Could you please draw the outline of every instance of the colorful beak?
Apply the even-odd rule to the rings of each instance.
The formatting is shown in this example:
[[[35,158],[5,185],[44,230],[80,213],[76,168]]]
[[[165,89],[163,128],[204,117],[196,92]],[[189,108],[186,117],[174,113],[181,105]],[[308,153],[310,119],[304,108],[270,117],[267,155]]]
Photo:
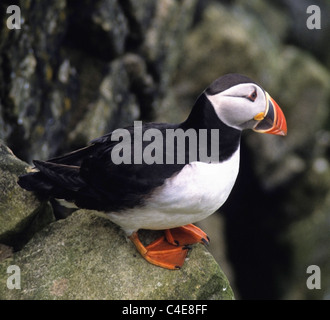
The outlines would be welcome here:
[[[260,121],[256,125],[253,130],[260,133],[265,133],[284,136],[287,135],[287,125],[285,117],[281,109],[275,101],[266,91],[267,106],[265,112],[257,114],[254,118],[255,120]]]

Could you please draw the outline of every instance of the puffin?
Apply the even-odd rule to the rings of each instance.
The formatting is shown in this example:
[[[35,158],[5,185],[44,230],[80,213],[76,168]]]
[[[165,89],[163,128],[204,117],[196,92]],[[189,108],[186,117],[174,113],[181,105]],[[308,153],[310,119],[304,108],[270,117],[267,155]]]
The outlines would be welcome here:
[[[193,224],[217,211],[227,199],[235,183],[239,170],[241,132],[249,128],[256,132],[283,136],[287,135],[287,125],[285,117],[281,109],[274,99],[258,84],[247,76],[231,73],[216,79],[199,95],[186,120],[178,124],[137,122],[125,128],[115,130],[99,138],[92,140],[87,146],[61,156],[44,161],[34,160],[34,170],[19,177],[18,184],[23,188],[47,199],[55,199],[69,207],[90,209],[104,212],[110,220],[121,227],[143,258],[152,264],[167,269],[176,270],[182,267],[189,251],[195,243],[208,244],[210,240],[206,233]],[[160,237],[148,244],[142,243],[138,233],[140,229],[163,230]]]

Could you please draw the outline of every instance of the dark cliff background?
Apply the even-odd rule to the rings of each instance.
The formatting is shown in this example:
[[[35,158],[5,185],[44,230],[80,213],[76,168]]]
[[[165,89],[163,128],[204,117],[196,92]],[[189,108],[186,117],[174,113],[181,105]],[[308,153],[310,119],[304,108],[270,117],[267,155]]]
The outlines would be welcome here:
[[[256,80],[270,93],[283,109],[288,121],[288,136],[284,138],[246,132],[243,136],[240,174],[232,194],[220,211],[200,224],[211,237],[210,249],[231,281],[237,299],[330,299],[330,257],[329,253],[330,201],[330,115],[329,111],[330,95],[330,5],[328,1],[288,0],[275,1],[147,0],[68,0],[46,1],[38,0],[4,1],[0,5],[0,137],[19,158],[30,163],[34,159],[46,159],[85,145],[89,141],[113,129],[131,124],[134,120],[172,122],[184,120],[198,94],[212,81],[225,73],[234,72],[245,74]],[[306,285],[308,265],[318,265],[321,271],[321,289],[309,290]],[[311,4],[318,5],[321,11],[321,29],[308,29],[306,23],[309,15],[306,11]],[[21,10],[20,29],[9,29],[6,24],[11,14],[6,12],[9,5],[18,5]]]

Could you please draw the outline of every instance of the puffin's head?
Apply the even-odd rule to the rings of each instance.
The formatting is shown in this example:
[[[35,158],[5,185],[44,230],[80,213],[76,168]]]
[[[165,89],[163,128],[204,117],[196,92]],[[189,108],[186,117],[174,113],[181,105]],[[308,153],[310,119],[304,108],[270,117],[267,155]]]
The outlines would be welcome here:
[[[240,130],[247,129],[252,129],[257,132],[279,135],[287,135],[287,127],[286,120],[282,111],[276,102],[270,95],[251,79],[245,76],[238,74],[228,74],[214,81],[205,91],[205,95],[212,105],[220,120],[229,126]]]

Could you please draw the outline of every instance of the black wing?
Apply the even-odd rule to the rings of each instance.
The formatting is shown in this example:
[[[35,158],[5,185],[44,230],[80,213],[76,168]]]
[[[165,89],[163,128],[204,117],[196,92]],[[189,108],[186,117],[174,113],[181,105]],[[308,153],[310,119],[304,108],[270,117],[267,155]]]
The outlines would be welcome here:
[[[131,148],[131,164],[114,164],[112,157],[112,149],[120,142],[112,140],[112,133],[92,141],[92,144],[86,147],[72,152],[66,155],[44,161],[33,161],[38,171],[20,177],[18,183],[25,189],[36,192],[43,196],[63,199],[74,202],[78,207],[106,211],[117,211],[128,208],[132,208],[139,205],[143,205],[144,200],[153,189],[163,184],[166,178],[170,177],[181,169],[187,161],[182,164],[165,164],[166,149],[163,154],[165,160],[160,164],[146,164],[143,160],[142,164],[133,164],[134,156],[134,134],[133,127],[127,127],[132,138],[129,143]],[[149,128],[157,128],[163,136],[168,125],[158,124],[148,124],[143,126],[143,131]],[[142,142],[142,151],[151,142]]]

